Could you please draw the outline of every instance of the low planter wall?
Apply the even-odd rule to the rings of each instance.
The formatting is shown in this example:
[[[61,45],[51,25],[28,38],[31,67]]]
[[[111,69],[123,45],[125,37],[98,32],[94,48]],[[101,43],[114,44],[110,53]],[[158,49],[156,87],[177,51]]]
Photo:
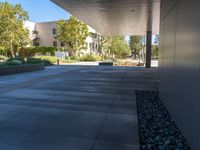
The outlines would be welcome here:
[[[36,71],[43,70],[45,68],[43,63],[39,64],[29,64],[25,65],[15,66],[4,67],[0,68],[0,75],[4,75],[13,74],[22,73]]]

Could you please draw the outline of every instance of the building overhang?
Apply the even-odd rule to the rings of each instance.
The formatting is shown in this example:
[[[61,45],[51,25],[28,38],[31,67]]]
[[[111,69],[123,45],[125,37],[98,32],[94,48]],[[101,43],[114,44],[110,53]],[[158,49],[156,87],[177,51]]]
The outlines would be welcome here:
[[[141,35],[146,34],[146,31],[152,31],[153,34],[159,34],[160,12],[160,0],[50,0],[55,3],[64,9],[84,22],[101,33],[105,35]]]

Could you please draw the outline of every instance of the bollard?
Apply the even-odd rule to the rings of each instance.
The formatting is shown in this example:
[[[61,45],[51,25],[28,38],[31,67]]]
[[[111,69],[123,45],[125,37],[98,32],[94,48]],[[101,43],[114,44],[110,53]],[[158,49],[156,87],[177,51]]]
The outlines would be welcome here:
[[[60,60],[58,58],[57,60],[57,64],[59,67],[60,63]]]

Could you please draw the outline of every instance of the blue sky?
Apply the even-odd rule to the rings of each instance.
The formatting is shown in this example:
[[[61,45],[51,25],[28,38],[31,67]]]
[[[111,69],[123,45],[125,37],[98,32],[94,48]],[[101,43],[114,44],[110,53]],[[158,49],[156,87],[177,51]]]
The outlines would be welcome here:
[[[70,15],[69,13],[65,11],[61,8],[53,3],[49,0],[0,0],[0,2],[3,2],[8,1],[9,3],[16,4],[21,4],[24,9],[24,10],[28,11],[29,15],[29,17],[30,21],[34,22],[38,22],[53,21],[61,19],[68,19]]]

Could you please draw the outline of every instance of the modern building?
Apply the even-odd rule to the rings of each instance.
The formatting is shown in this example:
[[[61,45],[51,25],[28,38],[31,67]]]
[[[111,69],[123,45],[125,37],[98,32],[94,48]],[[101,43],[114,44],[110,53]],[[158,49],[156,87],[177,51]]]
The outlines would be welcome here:
[[[30,38],[32,42],[33,46],[40,46],[55,47],[59,48],[64,46],[65,45],[61,42],[55,39],[56,29],[56,21],[47,22],[35,23],[27,21],[27,22],[24,23],[24,25],[30,32]],[[98,32],[89,26],[88,25],[88,29],[90,34],[87,38],[85,42],[86,42],[86,48],[88,48],[81,51],[81,52],[85,54],[93,52],[97,52],[98,48],[98,39],[97,39],[99,34]]]
[[[141,35],[146,34],[147,38],[146,63],[146,67],[149,68],[151,60],[151,40],[152,34],[159,34],[160,30],[160,51],[159,74],[159,90],[161,99],[167,108],[172,117],[191,146],[193,150],[199,150],[200,146],[200,43],[199,39],[200,31],[200,21],[199,17],[200,7],[200,0],[94,0],[96,1],[88,0],[51,0],[56,4],[68,11],[101,33],[108,35]]]

